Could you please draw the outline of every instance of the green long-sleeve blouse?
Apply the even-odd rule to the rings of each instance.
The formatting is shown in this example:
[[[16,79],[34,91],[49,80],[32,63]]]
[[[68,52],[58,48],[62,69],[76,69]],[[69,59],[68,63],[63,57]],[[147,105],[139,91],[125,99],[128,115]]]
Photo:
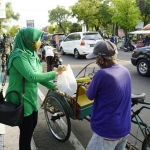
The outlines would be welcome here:
[[[25,79],[25,86],[24,105],[24,116],[29,116],[33,111],[37,111],[39,107],[39,106],[37,98],[38,82],[43,85],[50,89],[54,89],[52,88],[56,85],[49,81],[52,80],[55,78],[55,73],[54,71],[45,73],[42,73],[42,68],[41,64],[37,58],[33,56],[33,57],[29,59],[25,58],[16,57],[13,61],[11,68],[9,70],[9,84],[6,93],[7,93],[10,91],[15,90],[20,93],[22,93],[23,81],[23,76]],[[13,103],[17,104],[18,102],[18,100],[15,94],[13,93],[9,95],[8,96],[7,101],[11,101]]]

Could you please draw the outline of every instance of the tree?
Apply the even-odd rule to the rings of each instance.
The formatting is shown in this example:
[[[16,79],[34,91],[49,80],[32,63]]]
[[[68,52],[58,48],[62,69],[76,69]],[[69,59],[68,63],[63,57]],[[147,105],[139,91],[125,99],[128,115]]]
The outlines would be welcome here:
[[[150,21],[150,0],[137,0],[137,4],[139,7],[141,13],[142,19],[142,20],[144,23],[144,25],[148,24]]]
[[[82,29],[81,25],[77,23],[73,23],[70,27],[69,31],[70,29],[70,32],[81,32],[82,30]]]
[[[9,33],[11,37],[15,37],[18,32],[20,28],[20,26],[19,25],[15,25],[11,27],[8,31],[8,33]]]
[[[114,8],[114,13],[112,18],[113,22],[117,23],[118,25],[118,26],[122,27],[125,31],[126,37],[127,39],[127,31],[133,28],[137,25],[140,20],[140,11],[137,5],[135,0],[113,0]]]
[[[113,13],[111,12],[113,12],[110,6],[109,7],[110,0],[103,0],[99,2],[101,3],[100,4],[98,10],[98,12],[92,17],[94,18],[90,20],[91,24],[93,24],[96,30],[97,31],[98,31],[100,27],[106,29],[112,22],[111,18],[112,18]]]
[[[78,20],[79,21],[83,21],[86,26],[87,30],[89,30],[91,26],[92,30],[94,27],[96,31],[99,31],[100,26],[101,27],[106,27],[109,23],[113,22],[111,20],[112,15],[111,10],[109,6],[109,4],[110,0],[79,0],[76,4],[71,7],[73,14],[73,16],[76,16]]]
[[[78,0],[78,2],[76,4],[71,7],[73,15],[74,16],[76,16],[78,20],[79,21],[83,21],[86,26],[87,30],[89,30],[89,24],[92,23],[93,20],[94,22],[93,17],[98,13],[98,9],[100,5],[100,1],[98,0]],[[93,22],[94,26],[96,23],[94,24]]]
[[[137,3],[139,7],[141,14],[142,16],[144,14],[146,5],[146,0],[137,0]]]
[[[65,7],[57,6],[56,8],[48,11],[49,15],[49,20],[48,21],[53,24],[55,24],[56,23],[63,32],[65,34],[66,34],[66,30],[67,30],[66,26],[64,25],[67,25],[63,23],[67,22],[69,21],[67,21],[71,14],[71,13],[64,8]]]
[[[0,30],[4,29],[2,28],[6,29],[8,26],[5,24],[11,21],[11,19],[18,20],[20,16],[19,13],[17,13],[15,14],[13,10],[10,2],[6,3],[6,18],[0,18]]]
[[[144,24],[145,25],[149,23],[150,23],[150,0],[146,0],[146,3],[144,12],[142,16],[142,17]]]

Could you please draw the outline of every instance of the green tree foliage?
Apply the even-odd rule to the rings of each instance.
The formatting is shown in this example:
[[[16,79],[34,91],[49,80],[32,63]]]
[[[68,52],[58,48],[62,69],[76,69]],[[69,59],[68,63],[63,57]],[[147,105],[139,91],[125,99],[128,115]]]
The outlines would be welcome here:
[[[142,19],[142,20],[144,23],[145,26],[146,24],[150,23],[150,0],[137,0],[137,4],[139,7],[141,13]]]
[[[145,11],[146,3],[147,0],[136,0],[140,10],[141,14],[142,15],[143,15]]]
[[[83,21],[87,28],[88,31],[89,29],[89,24],[91,23],[95,25],[96,23],[98,24],[97,22],[93,23],[95,22],[92,23],[92,21],[96,21],[92,19],[94,18],[93,17],[97,15],[95,14],[97,14],[99,10],[98,9],[100,5],[100,1],[98,0],[78,0],[78,2],[74,5],[71,7],[73,15],[74,16],[76,16],[78,20],[79,21]]]
[[[0,27],[1,31],[4,27],[5,30],[8,26],[5,24],[11,21],[11,19],[18,20],[20,16],[19,13],[17,13],[15,14],[13,10],[10,2],[6,3],[6,18],[0,18]]]
[[[114,13],[112,19],[114,23],[115,21],[118,25],[119,26],[125,30],[126,34],[127,37],[127,32],[129,29],[133,29],[138,23],[140,20],[140,11],[137,5],[135,0],[113,0],[114,8]]]
[[[74,16],[76,16],[79,21],[83,21],[87,28],[88,31],[90,27],[92,28],[94,27],[97,32],[101,26],[106,27],[107,27],[108,24],[112,22],[111,21],[112,13],[110,8],[108,4],[109,4],[110,0],[79,0],[76,4],[71,7]]]
[[[48,11],[49,15],[49,20],[48,20],[51,24],[55,24],[56,23],[62,31],[64,33],[66,33],[67,28],[66,27],[66,23],[69,21],[67,21],[71,14],[71,13],[64,8],[65,7],[57,6],[56,8]]]
[[[112,22],[111,17],[112,19],[113,12],[112,8],[109,6],[110,0],[101,0],[100,3],[98,10],[98,11],[93,17],[91,21],[91,24],[93,24],[97,32],[99,29],[99,27],[104,27],[102,28],[107,29]]]
[[[15,25],[11,27],[8,31],[8,33],[9,33],[11,37],[15,37],[18,32],[20,28],[20,26],[19,25]]]
[[[149,23],[150,23],[150,0],[146,0],[146,3],[144,12],[142,16],[142,17],[144,24],[145,25]]]
[[[50,34],[53,34],[57,29],[58,31],[58,26],[56,25],[50,25],[49,27],[48,25],[48,30]]]
[[[81,25],[77,23],[72,23],[74,24],[71,24],[70,28],[70,32],[81,32],[82,30],[82,29]]]

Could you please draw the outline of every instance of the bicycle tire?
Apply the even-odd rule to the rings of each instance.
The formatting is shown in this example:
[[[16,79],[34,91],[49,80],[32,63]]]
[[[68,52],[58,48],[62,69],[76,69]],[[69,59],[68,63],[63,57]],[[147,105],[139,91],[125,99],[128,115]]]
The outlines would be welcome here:
[[[54,97],[50,95],[46,98],[44,105],[44,111],[47,124],[49,129],[55,138],[60,141],[63,142],[67,141],[69,139],[71,131],[71,125],[69,115],[67,110],[65,106],[62,101],[57,98]]]
[[[150,134],[148,135],[147,136],[143,141],[142,144],[142,149],[141,150],[150,150]],[[149,149],[147,149],[147,148],[148,148]]]

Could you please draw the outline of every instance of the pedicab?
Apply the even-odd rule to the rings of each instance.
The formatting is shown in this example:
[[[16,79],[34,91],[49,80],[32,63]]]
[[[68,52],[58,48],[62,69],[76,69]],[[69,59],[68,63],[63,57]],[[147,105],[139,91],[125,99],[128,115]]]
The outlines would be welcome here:
[[[89,100],[86,95],[86,86],[91,80],[93,76],[97,70],[95,69],[98,69],[95,63],[96,62],[92,62],[82,68],[80,72],[76,75],[77,89],[73,96],[70,96],[65,93],[58,90],[52,91],[48,90],[48,91],[43,102],[46,121],[49,129],[52,133],[55,138],[60,141],[67,141],[70,136],[71,130],[71,126],[70,119],[77,120],[81,120],[86,119],[90,122],[90,117],[93,101]]]
[[[44,111],[47,124],[49,129],[55,138],[60,141],[63,142],[67,141],[69,139],[71,132],[71,124],[70,119],[77,120],[81,120],[85,119],[89,121],[90,123],[90,118],[93,102],[94,101],[89,100],[86,95],[86,85],[90,83],[94,75],[97,71],[99,69],[96,64],[95,62],[91,62],[81,69],[81,71],[76,75],[77,89],[73,96],[70,96],[65,93],[58,90],[52,91],[48,90],[48,91],[42,104],[43,106],[44,104]],[[141,94],[132,94],[132,106],[139,103],[143,103],[145,96],[145,92],[143,95],[143,93]],[[130,150],[140,150],[129,142],[126,144],[126,148]],[[146,142],[147,142],[146,138],[143,143],[144,143],[145,147],[143,150],[148,147],[150,147]],[[140,123],[135,123],[137,122],[133,120],[135,116],[136,115],[132,114],[132,122],[137,124],[140,125]],[[138,138],[132,134],[129,134],[138,140]],[[149,130],[149,127],[145,129]],[[144,108],[146,107],[142,107],[142,109]],[[139,109],[138,112],[140,113]],[[133,114],[133,109],[132,112]]]

